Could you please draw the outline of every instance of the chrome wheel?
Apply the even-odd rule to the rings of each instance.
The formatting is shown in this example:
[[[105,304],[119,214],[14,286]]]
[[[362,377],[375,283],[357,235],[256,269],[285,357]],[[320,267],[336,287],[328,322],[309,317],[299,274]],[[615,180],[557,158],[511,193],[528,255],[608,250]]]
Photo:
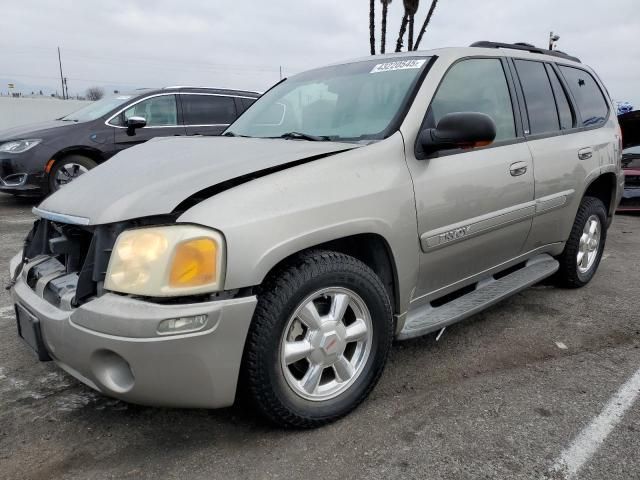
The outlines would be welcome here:
[[[282,372],[289,387],[299,396],[307,400],[320,401],[331,399],[342,393],[351,386],[363,371],[371,351],[373,331],[370,313],[363,300],[354,292],[344,288],[332,287],[317,291],[302,301],[286,324],[280,344],[280,356]]]
[[[88,172],[88,168],[82,165],[72,162],[68,162],[70,163],[65,163],[58,168],[55,175],[55,182],[57,189],[64,185],[70,182],[84,173]]]
[[[580,238],[577,256],[577,267],[579,272],[583,274],[587,272],[593,265],[597,259],[601,235],[601,226],[599,218],[597,215],[591,215],[587,220],[584,227],[583,232]]]

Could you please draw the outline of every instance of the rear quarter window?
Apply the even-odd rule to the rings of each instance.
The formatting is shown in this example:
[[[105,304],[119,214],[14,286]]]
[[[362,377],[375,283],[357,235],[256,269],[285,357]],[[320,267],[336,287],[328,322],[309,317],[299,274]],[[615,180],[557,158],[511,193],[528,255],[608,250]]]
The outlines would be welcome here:
[[[565,66],[558,66],[567,83],[569,88],[574,98],[581,117],[582,122],[580,126],[593,126],[602,125],[605,121],[607,117],[609,109],[603,93],[592,75],[588,72],[577,68]]]

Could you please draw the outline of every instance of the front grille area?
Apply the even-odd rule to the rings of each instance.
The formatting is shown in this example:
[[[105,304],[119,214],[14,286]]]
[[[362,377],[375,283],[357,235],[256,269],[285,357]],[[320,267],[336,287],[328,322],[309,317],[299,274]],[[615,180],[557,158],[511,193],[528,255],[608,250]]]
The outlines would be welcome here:
[[[93,227],[65,224],[44,219],[39,219],[25,241],[24,257],[26,262],[36,259],[44,260],[25,271],[27,284],[41,296],[54,304],[60,305],[62,297],[68,296],[73,289],[73,305],[80,305],[92,297],[100,295],[110,254],[118,234],[125,228],[125,224],[117,224]]]
[[[30,287],[40,296],[51,303],[62,308],[71,308],[82,304],[95,297],[102,295],[103,285],[110,256],[118,236],[123,230],[148,225],[167,224],[176,220],[172,217],[161,216],[94,226],[82,226],[62,223],[44,219],[38,219],[25,240],[22,276]]]

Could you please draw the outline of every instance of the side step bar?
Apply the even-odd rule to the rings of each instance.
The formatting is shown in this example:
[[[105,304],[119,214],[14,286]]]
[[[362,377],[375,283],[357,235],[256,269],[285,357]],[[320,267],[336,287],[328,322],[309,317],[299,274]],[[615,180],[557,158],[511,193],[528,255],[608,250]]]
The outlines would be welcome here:
[[[475,290],[443,305],[438,307],[433,307],[429,304],[409,312],[404,327],[396,338],[400,341],[424,335],[442,328],[471,316],[512,295],[531,286],[555,273],[559,267],[559,263],[549,255],[543,254],[528,260],[524,267],[499,279],[491,278],[478,282]]]

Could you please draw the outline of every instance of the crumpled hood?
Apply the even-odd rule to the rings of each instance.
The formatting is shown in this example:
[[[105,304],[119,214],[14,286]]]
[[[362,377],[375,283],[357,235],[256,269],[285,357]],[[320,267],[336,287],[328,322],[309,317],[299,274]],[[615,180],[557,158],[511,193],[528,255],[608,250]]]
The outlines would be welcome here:
[[[83,175],[43,201],[37,208],[49,212],[86,218],[89,224],[103,224],[137,218],[170,213],[186,198],[204,189],[241,176],[317,156],[357,148],[354,144],[327,142],[315,142],[296,140],[225,137],[169,137],[156,139],[123,151],[98,167]]]
[[[52,121],[42,122],[24,125],[2,130],[0,130],[0,142],[30,138],[39,138],[42,136],[46,136],[51,130],[63,127],[71,127],[77,124],[74,122],[70,122],[59,120],[54,120]]]

